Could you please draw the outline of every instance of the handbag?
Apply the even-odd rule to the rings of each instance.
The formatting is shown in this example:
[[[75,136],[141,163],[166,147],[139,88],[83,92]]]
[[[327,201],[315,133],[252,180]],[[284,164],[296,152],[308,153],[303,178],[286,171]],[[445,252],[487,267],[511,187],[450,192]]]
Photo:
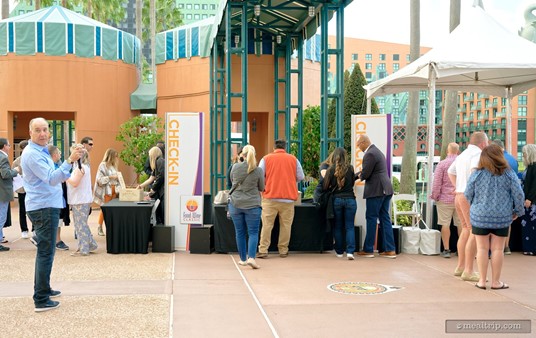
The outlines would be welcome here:
[[[85,173],[86,172],[82,169],[77,168],[75,169],[74,169],[70,177],[67,181],[71,186],[76,187],[80,184],[81,180]]]
[[[229,190],[219,190],[214,199],[214,204],[219,205],[224,205],[228,203],[229,197]]]
[[[325,212],[326,216],[326,219],[332,219],[335,217],[334,214],[333,203],[334,201],[333,194],[337,186],[336,186],[331,190],[322,191],[322,192],[319,197],[318,202],[316,205],[319,210]]]

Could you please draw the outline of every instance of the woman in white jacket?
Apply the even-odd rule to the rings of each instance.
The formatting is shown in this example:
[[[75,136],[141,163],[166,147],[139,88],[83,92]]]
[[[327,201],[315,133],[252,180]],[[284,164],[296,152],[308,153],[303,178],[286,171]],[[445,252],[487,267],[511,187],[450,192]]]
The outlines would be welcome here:
[[[94,188],[94,196],[93,201],[100,206],[108,202],[117,197],[117,193],[120,188],[120,183],[118,179],[118,154],[116,150],[112,148],[108,148],[105,153],[103,159],[98,168]],[[98,221],[98,235],[103,236],[105,235],[102,227],[104,219],[103,214],[101,210]]]
[[[67,190],[68,200],[73,213],[73,219],[76,235],[78,239],[78,250],[71,256],[87,256],[91,252],[96,250],[98,246],[91,233],[88,223],[89,213],[93,199],[90,168],[86,152],[86,155],[78,162],[73,163],[73,170],[71,176],[67,181]],[[76,151],[77,144],[71,147],[71,152]]]

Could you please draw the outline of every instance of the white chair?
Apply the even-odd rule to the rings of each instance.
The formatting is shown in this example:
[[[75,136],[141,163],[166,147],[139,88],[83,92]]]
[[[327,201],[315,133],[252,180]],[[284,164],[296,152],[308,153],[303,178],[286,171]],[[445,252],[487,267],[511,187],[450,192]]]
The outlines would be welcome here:
[[[412,226],[419,226],[419,222],[422,221],[422,216],[418,208],[418,205],[416,197],[414,194],[399,194],[397,195],[393,195],[392,202],[393,217],[395,226],[398,226],[397,216],[408,216],[412,218]],[[407,201],[411,203],[411,210],[399,210],[397,203],[397,201]]]

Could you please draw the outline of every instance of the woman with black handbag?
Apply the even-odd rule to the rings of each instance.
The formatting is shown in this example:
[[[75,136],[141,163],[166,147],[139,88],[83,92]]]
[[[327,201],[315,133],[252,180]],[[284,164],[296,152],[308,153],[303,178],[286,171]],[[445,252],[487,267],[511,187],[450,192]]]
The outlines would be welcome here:
[[[342,258],[344,253],[343,242],[343,226],[346,233],[346,255],[349,260],[354,260],[355,247],[356,249],[354,224],[355,214],[357,210],[357,204],[354,192],[354,170],[352,166],[347,163],[347,156],[345,148],[337,147],[332,154],[332,163],[326,174],[323,185],[323,192],[332,191],[334,220],[333,224],[334,246],[337,257]]]
[[[264,190],[265,186],[263,170],[257,166],[255,148],[250,145],[246,145],[242,150],[242,157],[246,160],[237,163],[233,165],[230,175],[232,180],[232,187],[229,193],[230,197],[229,209],[229,213],[233,221],[235,228],[237,245],[240,257],[239,265],[243,266],[248,265],[254,269],[258,269],[259,267],[255,260],[259,234],[260,221],[262,209],[260,192]]]

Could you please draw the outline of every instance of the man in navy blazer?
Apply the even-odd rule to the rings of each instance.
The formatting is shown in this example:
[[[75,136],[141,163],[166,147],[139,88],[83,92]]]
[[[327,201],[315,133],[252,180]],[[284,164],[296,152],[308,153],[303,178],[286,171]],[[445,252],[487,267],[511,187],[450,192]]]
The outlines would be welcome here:
[[[375,238],[377,222],[379,218],[385,251],[380,253],[380,256],[388,258],[396,258],[394,239],[390,214],[390,203],[393,193],[393,188],[388,174],[386,160],[384,154],[372,143],[367,135],[363,134],[357,141],[357,145],[364,154],[362,165],[362,171],[356,174],[356,178],[365,181],[363,197],[366,201],[366,221],[367,225],[366,234],[363,251],[358,253],[359,257],[374,258],[373,249]]]
[[[17,176],[18,172],[15,170],[11,169],[8,158],[8,152],[11,146],[8,140],[4,138],[0,138],[0,243],[8,243],[4,238],[3,231],[3,227],[6,221],[10,201],[14,200],[13,187],[13,177]],[[0,244],[0,251],[7,251],[10,249]]]

